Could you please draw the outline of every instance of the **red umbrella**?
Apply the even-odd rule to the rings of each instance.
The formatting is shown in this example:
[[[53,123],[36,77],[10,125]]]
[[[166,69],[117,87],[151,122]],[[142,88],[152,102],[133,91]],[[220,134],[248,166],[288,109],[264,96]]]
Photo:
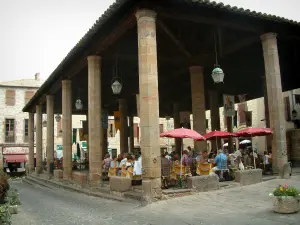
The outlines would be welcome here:
[[[164,132],[160,134],[160,137],[177,138],[188,138],[193,139],[197,141],[206,140],[204,137],[195,131],[193,130],[183,128],[180,128],[176,129]]]
[[[204,137],[208,140],[210,140],[218,138],[227,138],[233,136],[237,136],[233,133],[222,131],[213,131],[211,132],[210,132],[204,135]]]
[[[237,132],[235,132],[235,135],[239,137],[251,137],[260,136],[264,136],[272,134],[272,130],[269,128],[248,128],[241,130]]]
[[[264,136],[272,134],[272,130],[269,128],[247,128],[234,133],[239,137],[251,137],[260,136]],[[255,170],[256,168],[254,153],[254,150],[252,146],[253,153],[254,165]]]

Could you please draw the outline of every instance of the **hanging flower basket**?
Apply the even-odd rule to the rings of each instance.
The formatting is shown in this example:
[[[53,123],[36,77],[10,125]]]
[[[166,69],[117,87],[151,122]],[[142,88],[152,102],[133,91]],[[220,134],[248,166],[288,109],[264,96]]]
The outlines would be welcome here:
[[[277,213],[285,214],[289,214],[296,213],[300,210],[300,206],[299,202],[300,198],[299,191],[295,188],[291,186],[285,185],[280,185],[272,192],[274,193],[270,193],[270,196],[274,196],[273,207],[273,211]]]

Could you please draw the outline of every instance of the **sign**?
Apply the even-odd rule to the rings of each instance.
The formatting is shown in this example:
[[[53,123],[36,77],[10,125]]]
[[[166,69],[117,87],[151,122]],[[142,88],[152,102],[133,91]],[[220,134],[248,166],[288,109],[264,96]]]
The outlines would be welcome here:
[[[119,111],[115,111],[114,114],[114,120],[116,132],[118,130],[120,130],[120,112]]]
[[[28,154],[29,152],[29,148],[27,147],[4,147],[3,150],[3,154]]]
[[[101,116],[102,120],[102,128],[104,129],[108,129],[108,111],[106,110],[102,110],[102,118]]]
[[[243,95],[238,95],[238,96],[240,103],[246,102],[246,94],[241,94]]]
[[[87,142],[86,141],[82,141],[81,144],[82,149],[83,151],[87,151]]]
[[[223,95],[224,107],[224,116],[228,117],[232,117],[235,116],[235,105],[234,96],[228,95]]]

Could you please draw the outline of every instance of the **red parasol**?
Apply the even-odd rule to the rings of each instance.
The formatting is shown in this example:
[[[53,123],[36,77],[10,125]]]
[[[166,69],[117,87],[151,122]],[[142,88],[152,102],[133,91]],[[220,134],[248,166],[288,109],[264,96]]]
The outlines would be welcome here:
[[[249,137],[262,136],[266,136],[272,134],[272,130],[269,128],[247,128],[234,133],[239,137]],[[254,155],[254,151],[253,147],[252,147],[254,163],[254,168],[256,169],[255,159]]]
[[[272,134],[272,132],[270,128],[248,128],[241,130],[237,132],[235,132],[235,135],[239,137],[251,137],[260,136],[264,136]]]
[[[193,130],[183,128],[179,128],[177,129],[176,129],[164,132],[160,134],[160,137],[177,138],[189,138],[197,141],[206,140],[204,137],[195,131]]]
[[[232,136],[234,136],[232,137],[237,136],[233,133],[222,131],[214,131],[210,132],[204,135],[204,137],[208,140],[210,140],[218,138],[227,138]]]

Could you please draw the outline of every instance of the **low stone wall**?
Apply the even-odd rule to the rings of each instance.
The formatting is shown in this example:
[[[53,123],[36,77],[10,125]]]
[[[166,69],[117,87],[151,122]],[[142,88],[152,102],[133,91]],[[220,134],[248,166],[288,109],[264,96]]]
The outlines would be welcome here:
[[[80,184],[86,184],[87,182],[87,173],[79,172],[72,172],[72,177],[73,181],[74,181]]]
[[[239,183],[240,183],[241,186],[254,184],[262,182],[262,170],[260,169],[251,169],[249,170],[239,170],[235,172],[235,181]]]
[[[219,189],[219,179],[217,175],[214,174],[212,175],[197,176],[189,177],[187,179],[187,186],[189,189],[193,189],[197,191],[202,192],[218,189]]]
[[[112,176],[114,177],[110,177],[109,183],[110,187],[110,191],[119,192],[125,192],[131,190],[132,186],[132,180],[130,178],[124,177]]]
[[[63,177],[63,171],[61,169],[58,169],[54,170],[54,178],[58,179],[62,179]]]

